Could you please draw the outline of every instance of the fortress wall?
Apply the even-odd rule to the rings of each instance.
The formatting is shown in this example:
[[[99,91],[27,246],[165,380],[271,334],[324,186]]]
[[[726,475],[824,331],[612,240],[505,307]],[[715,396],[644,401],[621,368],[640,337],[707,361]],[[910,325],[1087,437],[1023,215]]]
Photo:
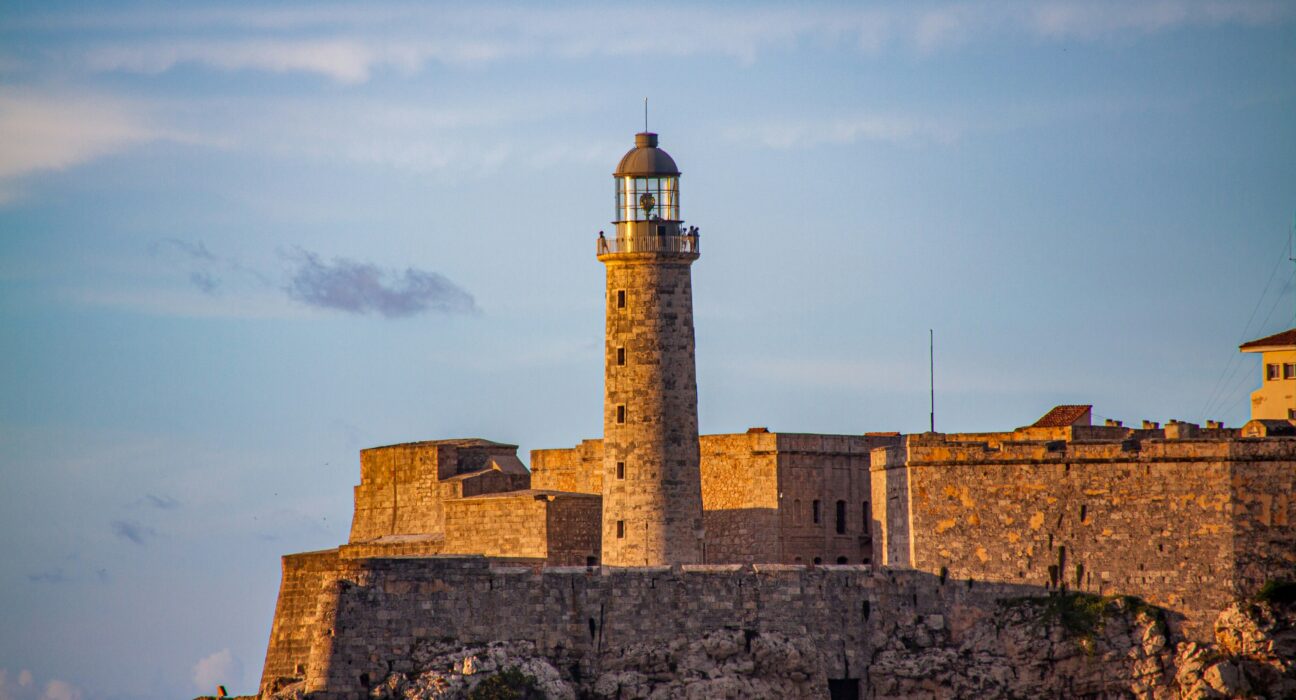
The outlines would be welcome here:
[[[1240,462],[1232,468],[1231,480],[1234,522],[1235,584],[1242,595],[1253,594],[1267,582],[1275,580],[1296,580],[1296,460],[1282,462]],[[1256,448],[1256,443],[1242,441],[1237,448],[1244,454]]]
[[[444,552],[458,554],[479,554],[490,557],[518,557],[545,560],[548,554],[547,515],[547,501],[528,492],[519,495],[483,497],[453,500],[446,503],[447,513]]]
[[[1269,571],[1276,564],[1269,542],[1291,543],[1292,527],[1234,525],[1235,491],[1254,494],[1254,508],[1241,511],[1247,523],[1258,522],[1266,494],[1276,501],[1283,486],[1268,486],[1275,472],[1289,474],[1296,463],[1296,443],[1269,442],[1239,453],[1236,441],[1144,441],[1140,443],[1004,443],[998,451],[973,443],[957,444],[910,438],[906,474],[885,476],[888,487],[909,492],[909,522],[899,524],[911,539],[912,567],[932,573],[946,572],[950,578],[1002,581],[1086,591],[1136,595],[1182,614],[1185,635],[1207,639],[1214,616],[1235,594],[1234,551],[1255,548],[1254,571]],[[896,500],[886,516],[901,517],[902,503]]]
[[[872,560],[871,529],[866,515],[871,498],[870,455],[872,447],[897,442],[897,437],[883,437],[779,433],[777,437],[777,451],[783,511],[783,561],[790,563],[811,563],[817,560],[825,564],[833,564],[841,560],[848,564],[857,564]],[[837,532],[838,501],[841,501],[844,518],[842,532]],[[819,501],[819,521],[815,521],[815,501]]]
[[[318,611],[321,593],[326,585],[336,580],[339,559],[337,549],[288,555],[282,557],[281,583],[264,665],[261,685],[262,689],[279,678],[302,678],[305,673],[305,666],[312,643],[319,631]]]
[[[547,564],[558,566],[576,566],[585,565],[590,561],[599,562],[601,555],[600,529],[602,508],[601,496],[565,494],[554,498],[548,505],[546,522],[548,555]]]
[[[440,453],[455,449],[429,443],[413,443],[361,450],[361,483],[354,489],[355,505],[350,541],[364,540],[388,534],[440,532],[442,528],[441,493],[436,478]]]
[[[911,571],[874,574],[865,567],[707,566],[624,569],[548,569],[538,574],[522,569],[492,569],[480,558],[432,558],[424,559],[377,559],[343,562],[336,581],[321,592],[315,642],[307,658],[307,689],[328,690],[327,699],[364,698],[365,685],[379,682],[390,673],[414,671],[414,649],[447,641],[464,646],[494,642],[529,641],[565,673],[596,678],[604,659],[620,659],[637,644],[664,650],[677,641],[696,641],[716,632],[740,631],[748,635],[775,633],[809,641],[819,655],[820,674],[807,680],[807,695],[826,694],[825,679],[859,679],[866,685],[877,631],[896,624],[913,626],[934,615],[956,624],[994,614],[998,598],[1041,594],[1041,589],[1004,584],[967,586]]]
[[[704,552],[707,563],[781,562],[777,455],[775,451],[776,435],[769,433],[710,435],[700,437],[700,453],[705,535]]]
[[[602,441],[597,439],[583,440],[576,448],[531,450],[531,488],[597,494],[602,494],[602,474],[603,464]]]

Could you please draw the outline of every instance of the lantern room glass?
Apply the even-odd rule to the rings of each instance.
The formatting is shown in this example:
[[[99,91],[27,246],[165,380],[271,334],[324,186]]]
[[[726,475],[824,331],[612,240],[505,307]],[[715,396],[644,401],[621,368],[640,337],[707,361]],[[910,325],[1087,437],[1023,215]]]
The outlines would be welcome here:
[[[616,197],[616,205],[615,222],[660,220],[680,221],[679,200],[679,176],[636,177],[632,176],[625,176],[615,179]]]

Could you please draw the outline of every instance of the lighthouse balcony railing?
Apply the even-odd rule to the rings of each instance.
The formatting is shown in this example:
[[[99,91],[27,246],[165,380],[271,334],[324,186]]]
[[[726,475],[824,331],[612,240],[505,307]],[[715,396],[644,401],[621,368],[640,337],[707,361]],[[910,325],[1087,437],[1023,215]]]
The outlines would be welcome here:
[[[698,234],[692,234],[647,234],[616,236],[611,238],[599,237],[596,242],[596,250],[598,255],[617,253],[628,253],[641,252],[664,253],[700,254]]]

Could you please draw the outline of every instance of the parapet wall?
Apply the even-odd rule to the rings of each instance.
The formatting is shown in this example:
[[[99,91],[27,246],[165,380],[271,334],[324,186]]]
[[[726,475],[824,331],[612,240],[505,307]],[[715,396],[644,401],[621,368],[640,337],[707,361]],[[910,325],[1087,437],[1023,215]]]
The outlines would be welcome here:
[[[462,645],[518,641],[533,642],[539,654],[561,661],[563,670],[574,677],[596,678],[603,657],[641,644],[664,650],[679,640],[696,640],[727,629],[753,636],[772,633],[809,641],[820,657],[819,679],[867,679],[873,632],[885,624],[913,625],[920,615],[947,615],[973,608],[991,611],[999,598],[1043,593],[1038,587],[949,585],[919,572],[888,572],[877,576],[866,567],[798,567],[781,565],[547,569],[538,574],[526,569],[491,569],[481,557],[342,560],[334,577],[318,591],[318,612],[307,624],[313,627],[313,642],[305,660],[285,659],[282,664],[305,663],[306,690],[322,693],[323,698],[358,698],[388,674],[414,671],[418,648],[450,639]]]
[[[1296,485],[1296,440],[1127,440],[1119,442],[1004,442],[994,446],[972,441],[910,436],[905,447],[874,452],[875,498],[886,498],[873,512],[885,532],[877,546],[882,561],[960,580],[1012,582],[1048,588],[1135,595],[1176,612],[1188,637],[1207,639],[1215,613],[1236,596],[1252,593],[1267,580],[1291,575],[1296,558],[1292,492]]]

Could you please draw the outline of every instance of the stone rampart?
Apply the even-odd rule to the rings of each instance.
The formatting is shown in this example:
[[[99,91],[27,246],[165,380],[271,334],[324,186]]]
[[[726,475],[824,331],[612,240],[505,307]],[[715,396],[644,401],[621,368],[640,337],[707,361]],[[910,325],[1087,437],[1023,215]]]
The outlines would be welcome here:
[[[801,696],[826,696],[829,684],[868,683],[868,667],[881,630],[918,624],[931,619],[982,619],[993,614],[1000,599],[1042,595],[1044,589],[1006,584],[968,585],[911,571],[874,572],[863,566],[806,567],[781,565],[626,568],[550,568],[538,573],[525,568],[493,568],[482,558],[423,557],[339,561],[334,575],[315,590],[317,607],[295,625],[310,630],[310,642],[276,652],[276,668],[304,668],[305,690],[333,699],[365,697],[370,687],[393,673],[413,673],[426,647],[524,642],[558,665],[564,676],[578,682],[605,674],[604,664],[622,661],[629,648],[664,653],[680,643],[734,633],[747,640],[775,638],[798,641],[809,655],[791,678]],[[267,663],[266,682],[282,674],[272,674]]]
[[[1004,442],[997,445],[927,436],[910,436],[905,447],[874,452],[874,499],[886,498],[873,512],[884,532],[877,545],[879,560],[891,566],[906,566],[959,580],[1002,581],[1046,588],[1135,595],[1173,611],[1189,638],[1207,638],[1214,615],[1236,596],[1248,594],[1268,580],[1290,575],[1296,550],[1292,493],[1296,485],[1296,440],[1126,440],[1119,442]]]

